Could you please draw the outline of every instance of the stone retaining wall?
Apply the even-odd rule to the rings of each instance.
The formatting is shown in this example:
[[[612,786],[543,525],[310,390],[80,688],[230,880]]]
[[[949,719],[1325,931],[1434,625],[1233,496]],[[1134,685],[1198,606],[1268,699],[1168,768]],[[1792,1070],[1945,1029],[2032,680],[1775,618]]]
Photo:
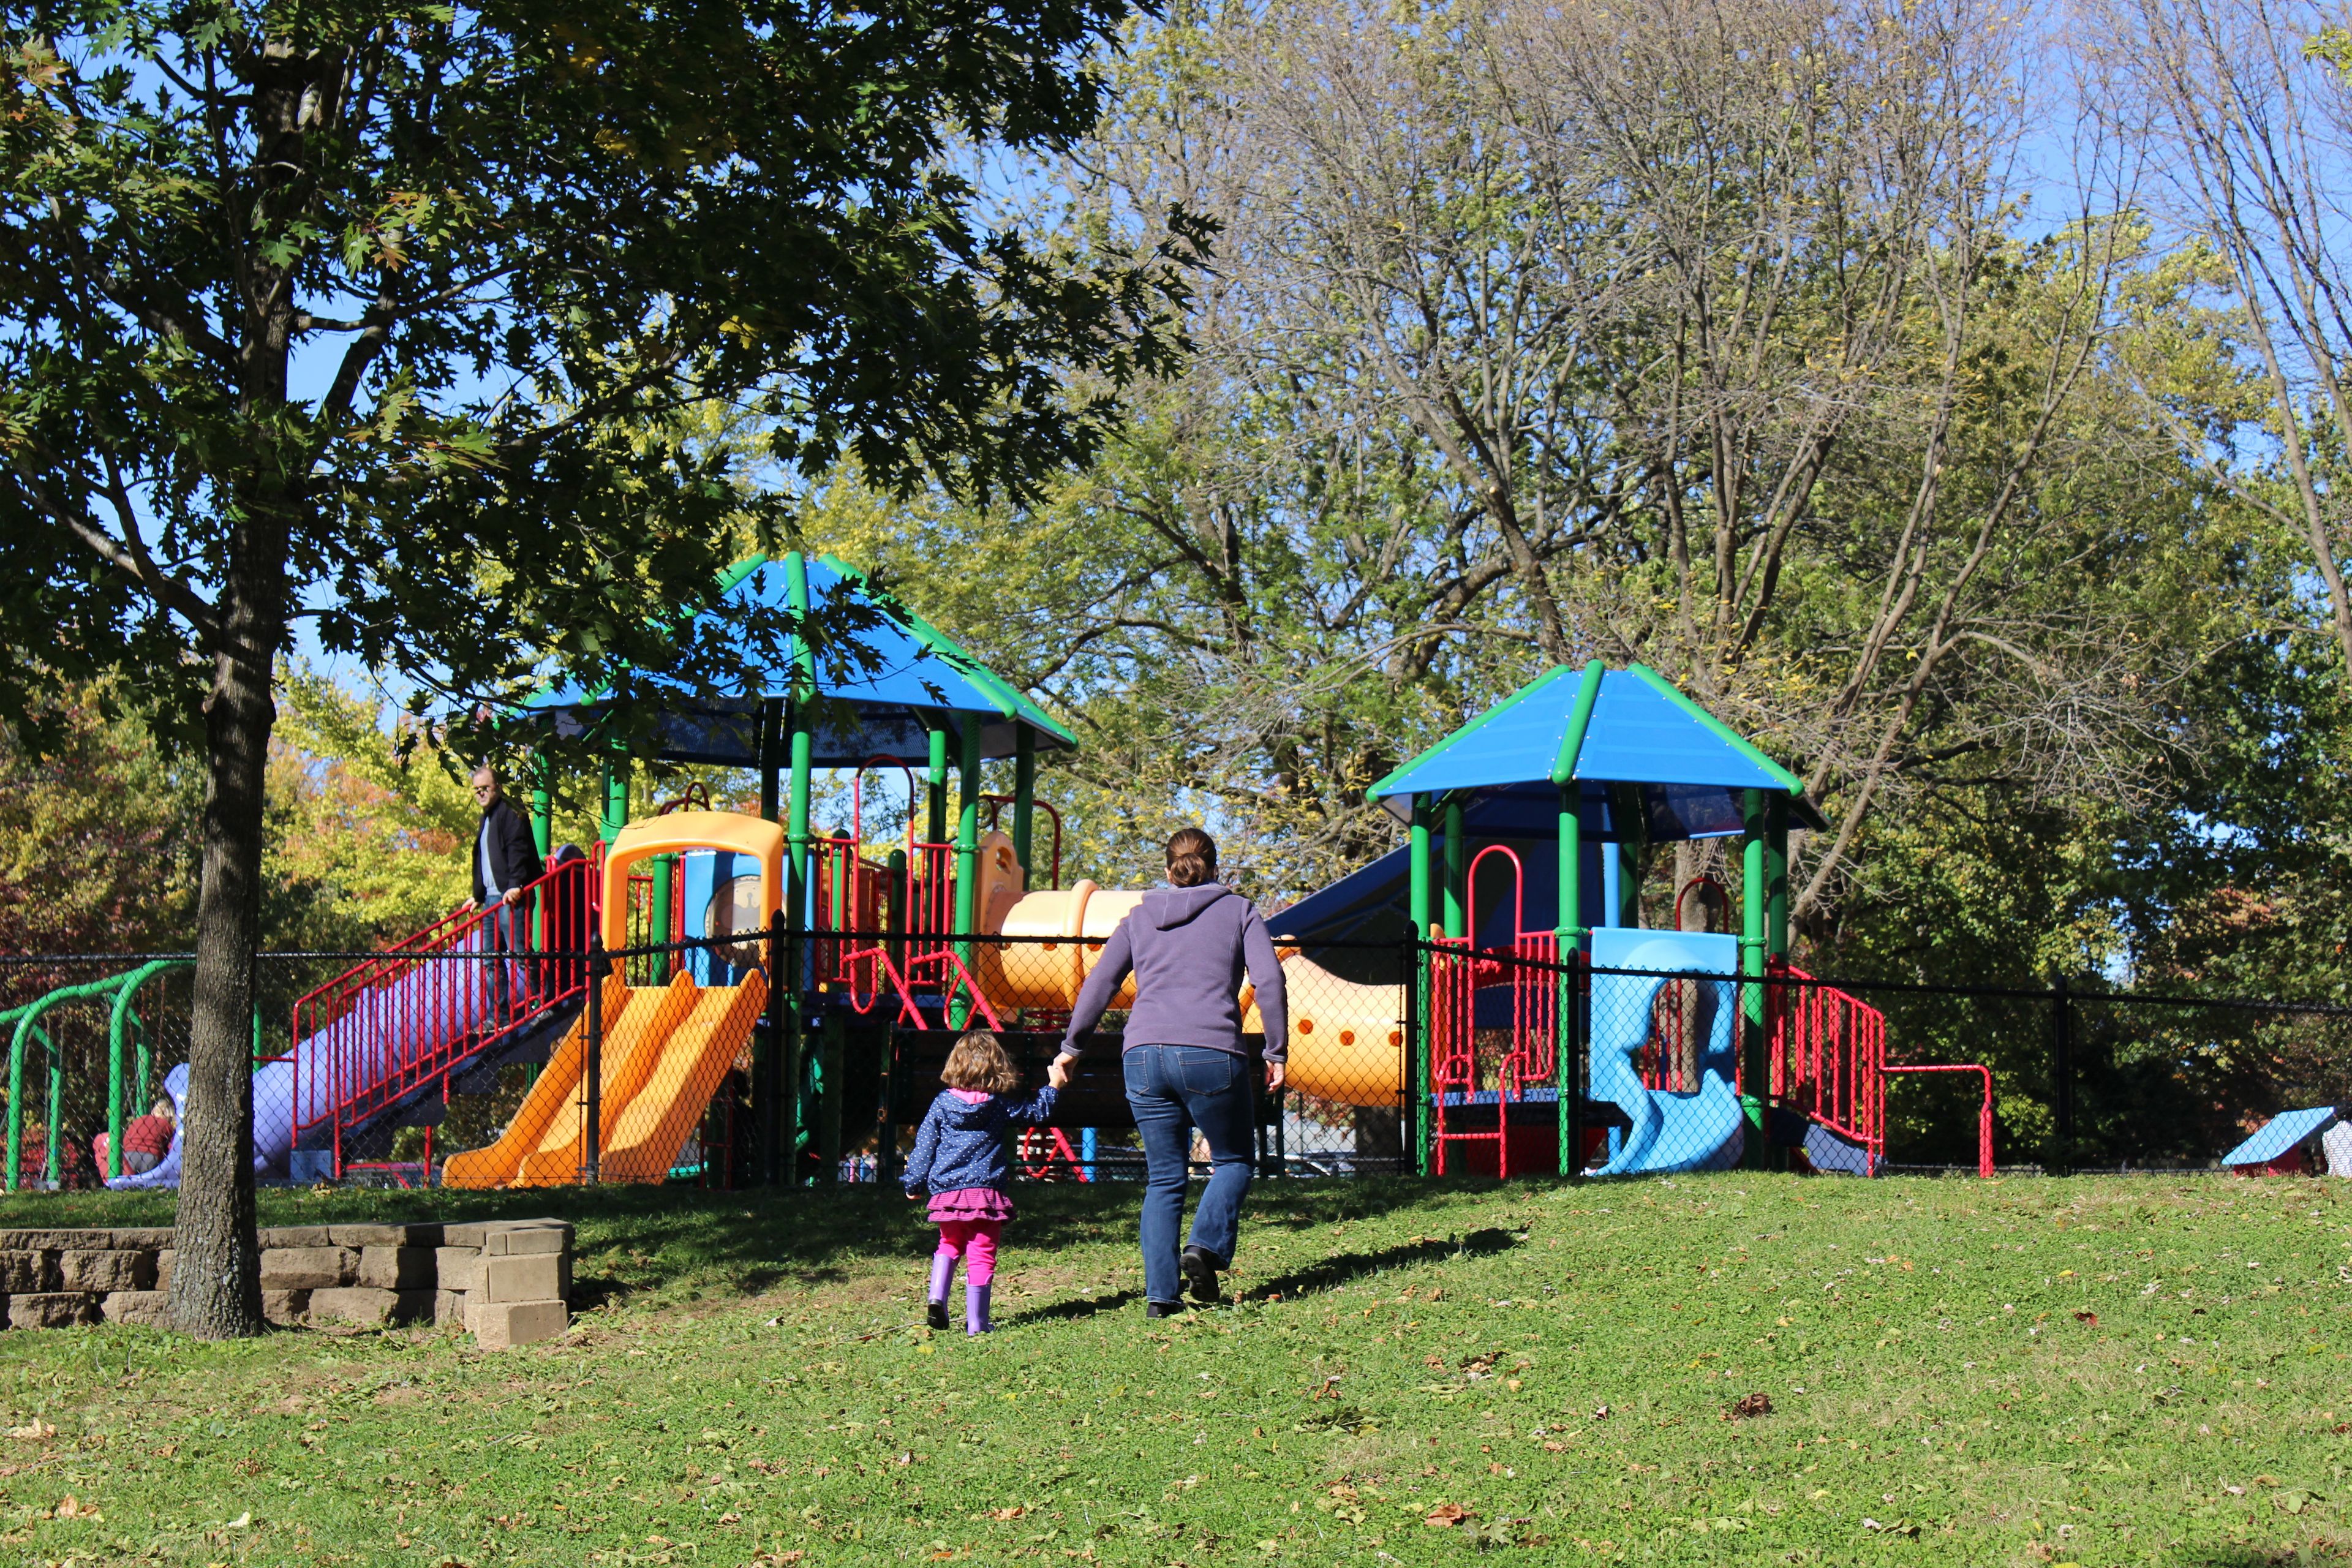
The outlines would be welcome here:
[[[260,1230],[262,1306],[270,1321],[286,1325],[338,1323],[373,1328],[415,1322],[460,1323],[486,1348],[502,1348],[552,1338],[567,1327],[573,1232],[568,1221],[539,1219],[446,1224],[337,1225],[272,1227]],[[174,1254],[170,1228],[0,1230],[0,1320],[10,1329],[62,1328],[104,1321],[164,1326]]]

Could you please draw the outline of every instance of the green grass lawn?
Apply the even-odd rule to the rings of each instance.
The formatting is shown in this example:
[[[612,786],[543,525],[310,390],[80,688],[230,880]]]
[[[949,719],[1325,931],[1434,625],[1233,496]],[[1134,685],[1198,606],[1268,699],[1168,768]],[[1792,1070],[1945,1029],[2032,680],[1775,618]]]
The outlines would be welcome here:
[[[1492,1552],[1532,1562],[2244,1565],[2351,1557],[2352,1208],[2339,1184],[2304,1180],[1842,1181],[1732,1175],[1622,1185],[1263,1184],[1252,1199],[1236,1307],[1147,1324],[1131,1247],[1132,1187],[1025,1189],[998,1283],[1001,1331],[979,1342],[919,1327],[928,1230],[895,1193],[450,1194],[266,1194],[264,1222],[555,1212],[578,1222],[583,1311],[563,1342],[488,1354],[451,1331],[290,1332],[221,1346],[133,1329],[0,1336],[0,1562],[831,1564],[907,1562],[1441,1563]],[[12,1197],[6,1224],[154,1222],[156,1199]]]

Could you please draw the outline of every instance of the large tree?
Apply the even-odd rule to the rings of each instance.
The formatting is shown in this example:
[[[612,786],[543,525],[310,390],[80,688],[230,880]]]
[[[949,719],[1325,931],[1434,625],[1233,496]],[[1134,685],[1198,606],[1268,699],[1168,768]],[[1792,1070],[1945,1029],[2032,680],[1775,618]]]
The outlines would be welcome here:
[[[499,690],[545,656],[598,675],[657,664],[723,686],[728,649],[666,646],[655,608],[700,606],[730,550],[786,526],[785,505],[750,493],[686,411],[715,402],[756,410],[768,423],[767,472],[790,488],[848,453],[887,487],[926,479],[968,495],[1026,494],[1044,473],[1090,453],[1125,377],[1166,367],[1178,344],[1166,314],[1181,257],[1053,252],[978,220],[968,170],[992,143],[1054,150],[1093,126],[1101,86],[1084,62],[1127,10],[1126,0],[821,4],[496,0],[486,5],[90,0],[0,7],[0,698],[19,720],[57,677],[125,667],[201,744],[206,764],[190,1094],[173,1310],[186,1331],[223,1336],[258,1329],[247,1040],[274,668],[305,616],[321,643],[460,701]],[[1105,396],[1068,395],[1074,367]]]

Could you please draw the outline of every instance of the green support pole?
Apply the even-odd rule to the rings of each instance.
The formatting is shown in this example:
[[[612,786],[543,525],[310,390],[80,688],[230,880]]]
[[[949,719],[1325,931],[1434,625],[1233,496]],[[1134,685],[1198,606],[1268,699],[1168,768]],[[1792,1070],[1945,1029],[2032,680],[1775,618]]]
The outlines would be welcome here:
[[[530,763],[531,784],[530,816],[532,835],[537,852],[543,860],[551,853],[552,763],[545,757],[533,752]]]
[[[978,921],[978,824],[982,787],[981,726],[978,714],[964,714],[961,729],[960,804],[956,827],[954,919],[957,959],[969,974],[975,961],[970,937]],[[949,1018],[951,1027],[961,1028],[971,1012],[969,997],[961,993]]]
[[[1766,1033],[1764,987],[1760,983],[1766,970],[1768,908],[1766,855],[1767,791],[1750,789],[1741,792],[1743,818],[1740,942],[1741,973],[1748,982],[1743,988],[1742,1105],[1747,1122],[1748,1144],[1741,1162],[1748,1168],[1763,1169],[1768,1165],[1765,1119],[1769,1071],[1769,1047]]]
[[[534,846],[544,866],[551,853],[553,764],[542,754],[533,752],[529,766],[531,780],[530,819]],[[531,915],[530,943],[535,952],[546,950],[548,914],[543,896],[535,899]]]
[[[1431,963],[1426,945],[1432,928],[1432,851],[1429,800],[1417,794],[1411,800],[1409,909],[1413,935],[1412,960],[1413,1005],[1410,1092],[1413,1098],[1410,1122],[1417,1173],[1427,1175],[1429,1165]]]
[[[1559,1173],[1575,1178],[1583,1171],[1582,1107],[1587,1083],[1579,1058],[1584,1024],[1580,953],[1586,932],[1581,908],[1581,788],[1574,773],[1600,691],[1605,667],[1595,659],[1585,665],[1552,771],[1552,781],[1559,790],[1558,826],[1559,898],[1554,937],[1560,968],[1556,1003],[1556,1057]]]
[[[669,941],[675,927],[674,901],[676,897],[677,857],[667,854],[654,857],[652,867],[652,897],[646,942],[664,942]],[[652,954],[649,965],[649,984],[666,985],[670,978],[672,955],[665,952]]]
[[[806,921],[813,740],[807,710],[815,695],[814,651],[804,637],[796,639],[792,697],[785,709],[788,739],[789,797],[787,826],[785,931],[788,936],[782,987],[786,993],[782,1109],[788,1182],[797,1186],[795,1165],[803,1133],[802,1097],[806,1023],[802,977],[806,964],[800,938]],[[802,617],[811,611],[805,556],[795,550],[785,560],[790,608]]]
[[[949,740],[945,728],[933,728],[929,732],[929,751],[927,778],[927,816],[925,841],[931,844],[944,843],[947,838],[947,784],[949,765],[948,755]]]
[[[628,761],[625,756],[607,760],[603,769],[603,806],[600,823],[600,837],[608,848],[628,820],[630,786]]]
[[[1033,864],[1034,795],[1036,764],[1035,733],[1025,722],[1017,724],[1014,780],[1014,817],[1013,834],[1015,854],[1023,872],[1023,886],[1024,892],[1034,885]]]
[[[1445,936],[1456,939],[1469,934],[1467,910],[1468,889],[1466,884],[1468,861],[1464,807],[1459,798],[1448,798],[1444,806],[1444,831],[1443,906]]]
[[[1790,904],[1788,844],[1789,794],[1785,791],[1770,791],[1767,799],[1765,853],[1766,932],[1767,955],[1775,969],[1785,963],[1790,951]],[[1788,1003],[1787,992],[1774,987],[1766,995],[1766,1032],[1768,1046]],[[1785,1151],[1772,1150],[1772,1169],[1786,1170],[1789,1161]]]

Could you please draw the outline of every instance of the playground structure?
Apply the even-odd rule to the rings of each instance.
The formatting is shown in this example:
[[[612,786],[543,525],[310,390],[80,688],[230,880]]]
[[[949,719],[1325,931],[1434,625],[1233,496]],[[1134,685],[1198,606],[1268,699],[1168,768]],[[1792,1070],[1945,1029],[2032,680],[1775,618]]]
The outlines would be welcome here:
[[[587,855],[555,850],[548,780],[531,779],[530,820],[549,868],[524,894],[528,952],[498,952],[488,913],[462,910],[301,995],[283,1049],[257,1057],[256,1168],[298,1180],[341,1178],[383,1160],[402,1128],[424,1128],[425,1169],[452,1097],[492,1091],[509,1066],[534,1069],[520,1107],[485,1147],[446,1153],[440,1178],[456,1186],[672,1179],[686,1163],[729,1183],[830,1179],[869,1134],[859,1106],[885,1106],[872,1132],[880,1175],[895,1150],[894,1109],[918,1100],[954,1031],[981,1022],[1034,1053],[1056,1035],[1107,938],[1142,894],[1061,879],[1061,822],[1034,795],[1039,751],[1075,746],[1071,733],[902,605],[876,600],[842,563],[797,555],[748,561],[721,585],[725,597],[801,612],[850,595],[871,611],[862,669],[824,675],[803,647],[721,703],[678,695],[657,713],[656,755],[757,771],[759,811],[719,812],[692,794],[633,824],[621,764],[607,771],[602,837]],[[1408,845],[1271,919],[1290,994],[1289,1088],[1324,1106],[1402,1114],[1406,1159],[1430,1172],[1651,1173],[1780,1161],[1874,1174],[1885,1143],[1884,1018],[1787,964],[1786,846],[1790,822],[1814,823],[1799,782],[1654,673],[1557,668],[1375,785],[1372,796],[1409,823]],[[1635,868],[1651,845],[1729,835],[1743,840],[1739,933],[1640,929]],[[1031,1173],[1091,1175],[1097,1128],[1126,1123],[1113,1053],[1089,1053],[1057,1124],[1024,1142]],[[599,693],[554,691],[525,721],[593,739],[604,720]],[[896,775],[908,791],[904,835],[882,845],[865,830],[869,784]],[[849,774],[849,823],[830,834],[811,825],[811,773],[828,767]],[[983,762],[1012,761],[1012,794],[983,792]],[[1406,956],[1403,973],[1368,973],[1364,943]],[[114,1185],[175,1184],[177,1145],[161,1166]],[[1037,854],[1038,812],[1053,831],[1049,854]],[[617,956],[601,984],[593,949]],[[1244,1028],[1263,1027],[1245,988]]]

